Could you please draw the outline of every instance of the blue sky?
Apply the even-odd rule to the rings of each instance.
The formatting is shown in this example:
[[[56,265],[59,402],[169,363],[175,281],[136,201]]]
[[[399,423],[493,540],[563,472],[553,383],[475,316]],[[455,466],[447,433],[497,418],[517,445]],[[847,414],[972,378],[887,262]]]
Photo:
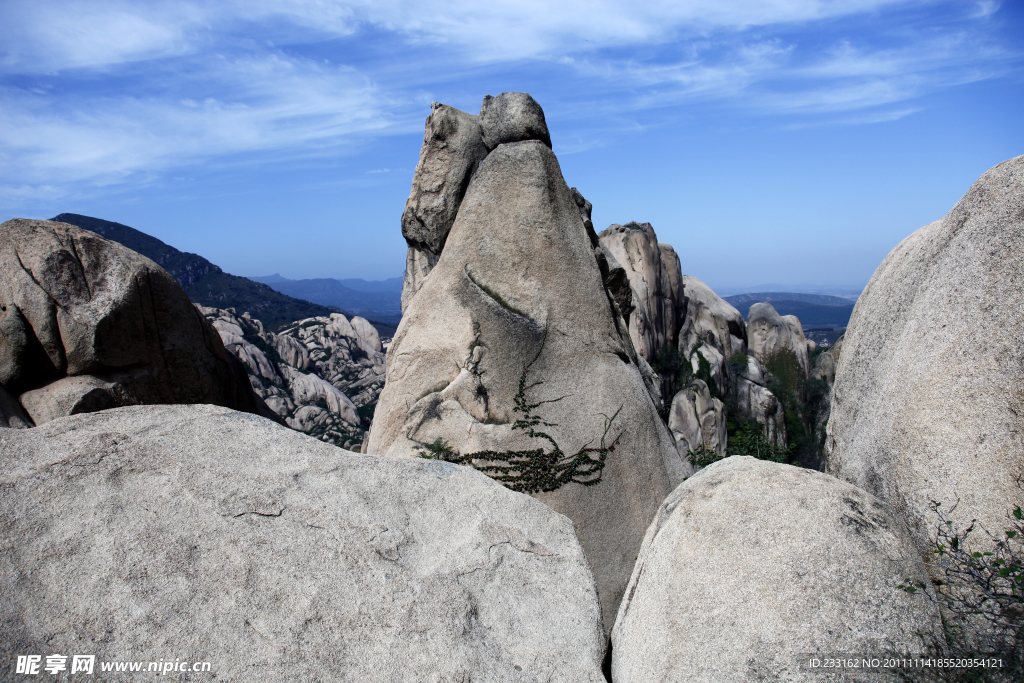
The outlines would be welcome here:
[[[593,202],[595,226],[645,220],[680,253],[684,271],[727,293],[769,282],[795,289],[860,288],[892,247],[917,228],[943,216],[984,170],[1024,151],[1024,3],[956,0],[687,0],[660,2],[497,0],[484,4],[434,0],[143,2],[5,0],[0,6],[5,39],[0,46],[0,220],[75,212],[124,223],[208,258],[234,274],[382,279],[402,275],[405,247],[399,228],[431,100],[477,113],[483,95],[527,90],[542,104],[565,178]]]

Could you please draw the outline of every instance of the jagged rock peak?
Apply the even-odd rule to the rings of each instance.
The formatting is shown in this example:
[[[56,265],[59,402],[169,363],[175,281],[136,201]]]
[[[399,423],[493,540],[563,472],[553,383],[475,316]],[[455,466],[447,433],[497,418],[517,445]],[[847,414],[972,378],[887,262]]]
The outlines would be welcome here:
[[[554,454],[556,444],[566,460],[579,451],[592,460],[593,468],[565,467],[554,482],[535,467],[526,467],[507,482],[514,487],[536,481],[555,489],[535,495],[574,520],[597,579],[603,612],[609,627],[639,544],[639,534],[662,499],[691,469],[682,462],[649,394],[625,332],[618,323],[577,204],[550,149],[539,141],[529,140],[498,145],[481,164],[468,189],[437,265],[408,305],[387,357],[387,380],[376,410],[367,451],[378,455],[415,456],[434,443],[447,444],[452,458],[489,452],[500,458],[540,449]],[[538,426],[552,441],[513,426],[526,417],[523,406],[532,404],[547,426]],[[473,459],[484,468],[499,462],[481,455]],[[587,453],[580,449],[600,449],[603,444],[615,450]]]
[[[401,222],[403,234],[409,247],[402,297],[403,310],[436,263],[455,218],[470,180],[478,164],[489,152],[482,139],[478,117],[444,104],[432,103],[431,113],[426,120],[424,138],[410,193]]]
[[[529,140],[539,140],[551,149],[552,144],[542,108],[528,93],[514,92],[507,92],[494,97],[488,95],[484,97],[480,113],[480,124],[484,143],[489,151],[501,144]]]
[[[610,252],[626,271],[633,294],[634,309],[629,318],[629,334],[635,350],[649,362],[653,362],[659,353],[675,347],[677,327],[676,322],[676,303],[673,297],[673,277],[672,268],[664,263],[663,253],[651,224],[631,222],[624,225],[614,224],[599,234],[600,241]]]

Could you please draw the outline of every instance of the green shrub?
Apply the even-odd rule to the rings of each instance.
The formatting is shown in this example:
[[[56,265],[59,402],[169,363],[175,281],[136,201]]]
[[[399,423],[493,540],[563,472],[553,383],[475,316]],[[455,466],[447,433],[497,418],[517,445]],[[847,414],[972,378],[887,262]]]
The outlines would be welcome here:
[[[950,519],[956,505],[946,511],[940,502],[932,501],[931,508],[937,519],[936,535],[932,543],[933,569],[941,578],[932,587],[920,582],[906,581],[897,588],[936,603],[942,612],[944,633],[931,639],[932,655],[947,658],[982,657],[1002,660],[1003,668],[984,670],[961,670],[953,674],[916,672],[904,678],[910,681],[944,681],[999,682],[1024,680],[1024,541],[1024,495],[1007,514],[1007,528],[999,535],[989,533],[974,520],[963,529]],[[1024,492],[1022,477],[1017,477],[1018,491]]]

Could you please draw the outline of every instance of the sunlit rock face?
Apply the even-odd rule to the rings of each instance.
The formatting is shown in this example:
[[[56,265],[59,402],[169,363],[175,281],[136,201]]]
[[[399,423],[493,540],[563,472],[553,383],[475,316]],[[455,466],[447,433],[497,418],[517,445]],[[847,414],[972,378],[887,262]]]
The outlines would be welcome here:
[[[1015,478],[1024,470],[1024,328],[1020,325],[1024,299],[1024,162],[1024,155],[997,165],[983,175],[945,217],[912,233],[885,258],[856,304],[842,344],[826,438],[827,472],[870,491],[904,515],[923,549],[936,526],[930,502],[941,501],[946,509],[958,504],[953,520],[966,526],[973,518],[988,531],[999,534],[1005,527],[1010,500],[1020,500]]]
[[[538,681],[600,683],[605,640],[594,581],[570,520],[528,496],[511,491],[474,470],[438,461],[380,458],[350,453],[256,416],[210,405],[136,406],[62,418],[33,429],[6,429],[0,435],[1,489],[0,658],[12,672],[17,657],[33,653],[88,653],[100,661],[210,661],[215,680],[313,682],[353,680],[380,683],[435,681]]]
[[[920,656],[926,644],[920,634],[942,634],[942,625],[934,604],[896,589],[904,580],[928,580],[906,527],[890,507],[859,488],[819,472],[743,456],[732,456],[711,465],[679,486],[665,501],[646,535],[612,634],[612,679],[618,683],[740,683],[778,681],[809,683],[823,680],[821,672],[800,667],[805,653],[869,653]]]
[[[248,313],[237,315],[234,309],[218,309],[198,306],[221,337],[226,348],[242,362],[248,372],[252,388],[284,423],[297,430],[344,448],[360,450],[369,421],[363,416],[371,414],[384,383],[384,356],[382,342],[376,329],[366,320],[357,316],[350,320],[341,314],[299,320],[278,333],[266,331],[261,321],[251,318]]]
[[[640,538],[660,502],[691,469],[679,457],[648,390],[621,316],[606,289],[595,236],[585,225],[580,205],[563,179],[555,156],[543,139],[498,143],[475,172],[436,265],[408,305],[387,357],[387,381],[378,403],[368,445],[368,453],[409,457],[428,452],[427,446],[446,444],[451,450],[444,457],[468,460],[514,487],[521,487],[573,519],[597,581],[606,625],[609,629],[639,546]],[[504,474],[496,469],[511,452],[535,450],[557,459],[550,470],[522,462]]]

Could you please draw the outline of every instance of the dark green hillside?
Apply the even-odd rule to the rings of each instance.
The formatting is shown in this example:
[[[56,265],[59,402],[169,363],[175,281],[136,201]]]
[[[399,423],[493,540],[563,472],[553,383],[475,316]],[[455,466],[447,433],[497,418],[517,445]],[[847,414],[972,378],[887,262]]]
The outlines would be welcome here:
[[[359,291],[345,286],[340,280],[322,278],[320,279],[286,280],[281,279],[267,283],[281,293],[311,301],[324,305],[336,306],[371,320],[397,325],[401,318],[401,291],[400,287],[395,291]]]
[[[771,304],[780,315],[796,315],[805,329],[811,327],[833,327],[841,329],[847,326],[854,307],[854,302],[844,298],[821,295],[776,292],[772,293],[744,294],[725,297],[726,301],[737,308],[745,320],[752,304],[765,302]]]
[[[338,307],[317,304],[285,295],[264,284],[226,273],[219,267],[198,255],[179,251],[156,238],[125,225],[77,214],[62,213],[51,220],[68,223],[97,233],[106,238],[119,243],[153,260],[174,276],[193,302],[206,306],[221,308],[234,308],[239,314],[248,311],[252,317],[260,320],[272,330],[304,318],[328,315],[332,312],[342,312]]]

